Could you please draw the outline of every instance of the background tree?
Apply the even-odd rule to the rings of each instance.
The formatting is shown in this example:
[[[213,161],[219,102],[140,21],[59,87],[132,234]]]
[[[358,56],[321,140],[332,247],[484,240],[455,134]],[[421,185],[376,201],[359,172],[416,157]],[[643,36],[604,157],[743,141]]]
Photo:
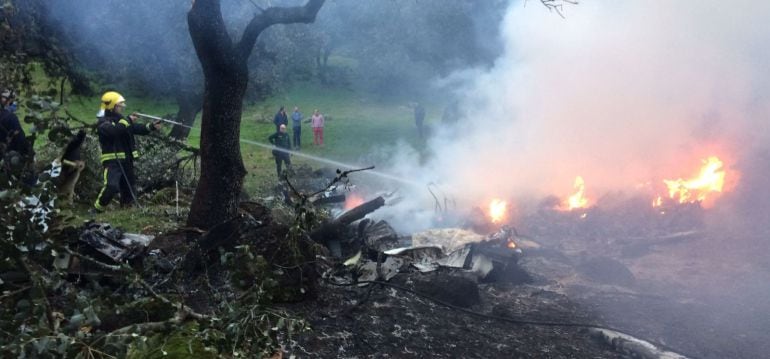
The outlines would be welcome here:
[[[56,24],[49,21],[50,10],[45,2],[40,0],[0,0],[0,84],[18,89],[29,89],[32,83],[31,74],[33,64],[40,64],[52,80],[61,82],[55,87],[61,89],[64,81],[70,80],[73,91],[80,93],[87,93],[89,88],[89,82],[73,58],[72,44],[66,37],[62,36]]]
[[[318,74],[322,82],[332,85],[349,82],[357,89],[380,95],[389,96],[406,93],[412,96],[425,94],[429,83],[437,77],[445,76],[456,70],[470,67],[491,65],[501,51],[497,28],[505,8],[510,2],[506,0],[491,0],[482,2],[463,0],[402,0],[367,2],[352,0],[337,0],[327,6],[314,27],[320,39],[317,54]],[[347,65],[342,67],[329,61],[333,55]]]
[[[240,125],[244,98],[248,83],[248,60],[259,36],[263,31],[274,24],[312,23],[325,0],[310,0],[302,7],[270,7],[258,12],[246,27],[239,41],[233,41],[226,28],[219,0],[196,0],[188,14],[188,25],[195,49],[202,66],[205,80],[203,109],[201,125],[201,174],[188,219],[188,225],[207,229],[235,216],[245,174],[240,148]]]
[[[95,1],[91,0],[73,0],[66,2],[52,2],[47,5],[50,13],[50,22],[56,24],[65,38],[72,39],[74,58],[91,72],[98,81],[97,93],[107,89],[117,89],[130,97],[169,99],[176,101],[178,108],[175,120],[192,126],[202,104],[202,74],[199,63],[193,56],[194,51],[185,19],[189,4],[188,0],[171,0],[160,2],[149,0],[139,0],[128,2],[116,0]],[[170,136],[183,140],[189,133],[189,127],[177,126],[172,129]]]
[[[131,97],[170,99],[176,102],[178,109],[174,119],[188,126],[193,126],[202,106],[203,74],[195,54],[186,19],[190,0],[171,0],[160,2],[153,0],[138,0],[127,2],[120,0],[72,0],[65,2],[48,2],[47,7],[51,22],[56,24],[62,34],[75,45],[70,48],[76,59],[98,79],[99,91],[109,88],[117,88]],[[246,96],[247,100],[261,100],[288,87],[293,80],[306,80],[312,77],[313,33],[307,27],[282,27],[269,29],[262,35],[248,64],[251,84]],[[229,28],[243,29],[250,21],[254,11],[260,11],[257,5],[270,2],[256,0],[252,2],[226,2],[222,4],[222,12]],[[183,140],[189,135],[190,127],[173,126],[169,136]]]

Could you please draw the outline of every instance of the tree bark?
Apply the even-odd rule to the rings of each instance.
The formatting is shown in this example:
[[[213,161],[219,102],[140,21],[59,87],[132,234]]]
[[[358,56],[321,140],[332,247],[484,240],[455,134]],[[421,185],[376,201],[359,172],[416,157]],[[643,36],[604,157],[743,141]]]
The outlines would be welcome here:
[[[325,0],[310,0],[302,7],[270,7],[257,14],[247,26],[239,42],[234,43],[227,31],[220,7],[220,0],[194,0],[188,15],[188,26],[197,55],[201,63],[205,79],[201,127],[200,153],[201,157],[201,176],[193,200],[188,220],[189,226],[207,229],[231,219],[237,214],[238,200],[246,172],[241,156],[239,139],[243,100],[248,83],[248,59],[261,32],[274,24],[303,23],[312,23]]]
[[[182,91],[177,97],[177,103],[179,107],[175,120],[185,125],[186,126],[175,125],[173,126],[169,135],[172,138],[183,141],[186,140],[198,114],[202,108],[202,94],[189,91]]]

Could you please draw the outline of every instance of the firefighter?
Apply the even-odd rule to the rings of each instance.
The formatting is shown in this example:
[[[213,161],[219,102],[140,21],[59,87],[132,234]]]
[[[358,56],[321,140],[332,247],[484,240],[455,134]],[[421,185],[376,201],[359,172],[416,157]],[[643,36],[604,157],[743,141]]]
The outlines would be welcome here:
[[[29,156],[31,149],[26,139],[25,133],[18,118],[14,112],[16,107],[15,100],[15,95],[13,91],[5,88],[0,94],[0,141],[5,148],[5,153],[14,151],[23,156]]]
[[[282,162],[286,163],[288,170],[291,165],[290,155],[289,151],[291,150],[291,140],[289,136],[286,132],[286,124],[282,124],[278,126],[278,131],[268,137],[268,141],[276,147],[276,148],[271,151],[275,159],[277,173],[280,179],[282,172]]]
[[[116,194],[120,193],[120,203],[124,206],[131,205],[136,200],[134,187],[135,183],[134,168],[134,160],[140,157],[136,147],[134,135],[146,135],[161,128],[159,122],[144,124],[135,123],[136,119],[135,115],[123,116],[126,106],[124,97],[115,91],[105,92],[101,99],[101,110],[98,117],[97,130],[101,151],[100,159],[104,167],[103,176],[103,186],[94,204],[93,212],[102,212]]]
[[[37,179],[34,169],[34,152],[32,146],[31,140],[27,138],[24,130],[16,114],[16,96],[14,91],[10,89],[3,89],[0,93],[0,158],[4,158],[3,165],[0,170],[7,173],[12,173],[20,179],[22,183],[28,186],[33,186],[37,183]]]

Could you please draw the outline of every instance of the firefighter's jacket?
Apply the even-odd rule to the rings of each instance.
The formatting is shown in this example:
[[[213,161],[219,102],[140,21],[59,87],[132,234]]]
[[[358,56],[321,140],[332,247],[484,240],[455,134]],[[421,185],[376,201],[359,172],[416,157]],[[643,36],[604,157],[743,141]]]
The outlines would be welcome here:
[[[97,131],[102,154],[100,159],[102,163],[114,160],[121,160],[132,161],[141,155],[136,149],[134,135],[146,135],[154,129],[150,123],[146,125],[133,123],[130,119],[111,111],[105,111],[105,116],[98,119]]]
[[[5,109],[0,109],[0,141],[7,145],[6,152],[15,151],[23,155],[29,155],[31,151],[30,145],[26,139],[24,130],[20,124],[18,117],[12,112]]]

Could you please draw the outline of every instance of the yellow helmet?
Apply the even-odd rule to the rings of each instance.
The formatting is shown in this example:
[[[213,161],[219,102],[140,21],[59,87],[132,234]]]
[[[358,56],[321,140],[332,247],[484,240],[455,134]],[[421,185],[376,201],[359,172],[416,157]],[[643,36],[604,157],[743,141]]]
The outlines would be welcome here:
[[[100,108],[103,110],[114,110],[115,105],[125,101],[125,99],[122,95],[114,91],[110,91],[103,94],[101,98],[101,104]]]

